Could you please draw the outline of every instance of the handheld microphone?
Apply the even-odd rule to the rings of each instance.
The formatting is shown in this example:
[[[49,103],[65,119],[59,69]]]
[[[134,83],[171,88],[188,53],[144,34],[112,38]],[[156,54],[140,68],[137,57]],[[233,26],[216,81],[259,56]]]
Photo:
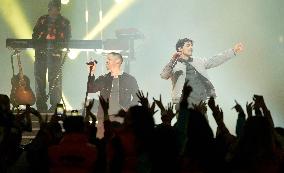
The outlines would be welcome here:
[[[86,65],[90,65],[93,66],[98,63],[95,59],[94,61],[87,62]]]
[[[176,56],[176,58],[174,60],[174,64],[176,64],[179,60],[180,55]],[[180,53],[180,51],[177,51],[177,53]]]

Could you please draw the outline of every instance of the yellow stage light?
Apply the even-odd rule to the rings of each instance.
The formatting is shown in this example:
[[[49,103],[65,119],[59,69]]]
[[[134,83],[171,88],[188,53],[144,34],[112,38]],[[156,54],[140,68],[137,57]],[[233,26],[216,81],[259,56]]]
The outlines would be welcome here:
[[[69,0],[61,0],[61,3],[65,5],[69,3]]]
[[[27,19],[20,6],[18,0],[12,0],[14,1],[8,0],[3,0],[0,7],[0,12],[2,15],[2,17],[6,22],[12,30],[17,38],[27,38],[31,37],[32,33],[32,30],[30,26],[27,21]],[[33,51],[28,51],[28,53],[33,60],[34,62],[34,55]]]
[[[116,3],[122,3],[124,1],[122,0],[115,0]]]

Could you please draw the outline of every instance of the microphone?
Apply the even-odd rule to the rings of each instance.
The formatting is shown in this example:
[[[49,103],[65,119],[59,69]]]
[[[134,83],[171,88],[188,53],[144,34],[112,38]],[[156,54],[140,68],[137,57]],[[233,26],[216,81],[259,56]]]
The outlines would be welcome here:
[[[179,60],[180,54],[179,56],[178,54],[174,60],[173,64],[176,64]],[[180,53],[180,51],[176,51],[179,53]]]
[[[93,66],[98,63],[95,59],[94,61],[87,62],[86,65],[90,65]]]

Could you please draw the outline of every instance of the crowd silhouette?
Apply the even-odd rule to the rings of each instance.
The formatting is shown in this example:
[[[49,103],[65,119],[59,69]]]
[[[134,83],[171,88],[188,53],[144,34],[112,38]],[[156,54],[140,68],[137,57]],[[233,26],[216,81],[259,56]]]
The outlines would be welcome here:
[[[193,90],[186,82],[184,85],[178,113],[174,111],[174,106],[170,103],[165,106],[162,102],[162,97],[151,102],[142,91],[138,91],[139,105],[132,106],[127,110],[120,110],[116,116],[123,118],[124,122],[111,121],[108,114],[109,102],[100,97],[100,101],[104,114],[104,134],[103,138],[97,138],[96,116],[91,111],[94,102],[92,100],[86,108],[86,116],[69,116],[65,115],[58,117],[56,111],[50,119],[44,117],[34,108],[27,106],[25,112],[11,112],[9,97],[5,95],[0,95],[0,172],[5,173],[110,173],[137,173],[169,172],[174,173],[198,173],[217,172],[246,173],[250,172],[261,173],[279,173],[284,172],[284,132],[283,127],[275,127],[270,111],[267,107],[263,97],[259,95],[254,95],[252,102],[246,104],[245,112],[237,101],[234,107],[238,116],[236,126],[236,136],[230,133],[223,120],[224,115],[221,107],[216,104],[213,96],[206,102],[202,102],[189,108],[187,99]],[[23,131],[32,131],[32,116],[37,117],[41,128],[31,142],[25,145],[21,145]],[[208,116],[213,116],[218,125],[215,136],[207,120]],[[157,111],[157,107],[160,109],[162,124],[155,124],[153,116]],[[173,126],[171,122],[174,117],[178,117],[176,122]],[[207,114],[207,108],[212,110],[212,115]],[[63,120],[63,126],[59,123]]]

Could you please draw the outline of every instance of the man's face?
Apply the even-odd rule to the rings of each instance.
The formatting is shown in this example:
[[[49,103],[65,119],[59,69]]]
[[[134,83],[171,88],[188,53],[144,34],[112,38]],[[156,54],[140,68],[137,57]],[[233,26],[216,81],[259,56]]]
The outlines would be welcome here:
[[[106,66],[107,70],[110,70],[116,68],[114,67],[118,67],[119,63],[119,61],[114,55],[110,54],[108,54],[107,57]]]
[[[58,16],[60,14],[60,10],[56,7],[51,7],[50,9],[49,7],[48,13],[50,17],[54,17],[54,18]]]
[[[179,48],[179,52],[183,53],[181,54],[183,55],[187,57],[188,57],[192,56],[193,46],[192,42],[185,42],[182,48]]]

